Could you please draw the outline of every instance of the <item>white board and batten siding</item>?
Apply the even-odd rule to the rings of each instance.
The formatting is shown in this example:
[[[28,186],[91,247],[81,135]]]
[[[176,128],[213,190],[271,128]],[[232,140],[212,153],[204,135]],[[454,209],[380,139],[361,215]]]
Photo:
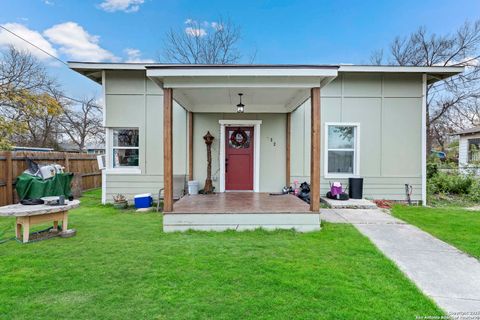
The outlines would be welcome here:
[[[105,197],[106,202],[112,202],[113,196],[118,193],[126,195],[128,199],[132,200],[134,195],[149,192],[155,196],[163,186],[163,90],[145,76],[145,71],[105,71],[105,125],[107,129],[112,128],[139,128],[139,167],[137,171],[128,173],[116,172],[110,169],[106,170]],[[177,182],[186,175],[187,169],[186,154],[187,150],[187,113],[182,107],[175,103],[173,116],[174,128],[174,173]],[[107,138],[107,168],[112,168],[111,141]]]
[[[329,188],[329,182],[340,181],[345,185],[349,185],[347,179],[325,177],[323,153],[326,149],[325,123],[358,123],[360,127],[360,141],[359,145],[360,159],[359,176],[364,178],[364,197],[376,199],[405,200],[405,183],[413,186],[412,200],[422,200],[422,75],[341,73],[332,83],[322,89],[321,96],[322,146],[321,169],[321,194],[325,194]],[[291,152],[291,180],[309,181],[310,165],[310,101],[308,100],[292,113]]]

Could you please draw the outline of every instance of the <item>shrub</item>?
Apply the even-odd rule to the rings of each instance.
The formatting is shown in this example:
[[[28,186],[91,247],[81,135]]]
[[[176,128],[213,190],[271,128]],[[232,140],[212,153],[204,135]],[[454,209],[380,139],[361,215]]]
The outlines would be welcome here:
[[[477,202],[480,201],[480,183],[478,180],[474,180],[474,182],[472,185],[468,196],[469,200]]]
[[[456,173],[445,173],[437,171],[438,172],[429,179],[427,185],[429,195],[430,194],[452,194],[464,196],[473,193],[473,191],[478,192],[480,197],[480,190],[476,191],[479,187],[478,183],[472,176],[468,175],[463,175]]]
[[[438,171],[438,163],[434,162],[428,162],[427,165],[426,170],[427,168],[427,179],[429,179],[437,175]]]

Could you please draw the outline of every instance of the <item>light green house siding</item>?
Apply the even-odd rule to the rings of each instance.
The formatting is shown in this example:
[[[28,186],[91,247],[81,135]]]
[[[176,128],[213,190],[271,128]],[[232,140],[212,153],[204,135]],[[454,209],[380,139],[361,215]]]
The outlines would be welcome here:
[[[105,99],[106,111],[105,124],[106,128],[124,127],[139,128],[139,160],[140,174],[130,174],[110,173],[107,169],[106,178],[106,201],[110,202],[114,194],[120,193],[125,194],[130,200],[136,194],[148,192],[156,195],[163,186],[163,90],[146,77],[144,71],[105,71]],[[174,176],[186,176],[187,158],[186,154],[187,144],[186,140],[187,122],[187,113],[182,107],[175,103],[173,116],[174,128],[174,144],[173,148],[175,156],[174,166]],[[107,137],[107,154],[111,156],[111,142]],[[111,159],[106,159],[108,164]]]
[[[325,122],[354,122],[360,124],[360,176],[365,177],[364,194],[368,198],[405,200],[404,184],[413,185],[413,200],[421,200],[422,164],[421,156],[422,118],[422,77],[419,73],[414,75],[381,73],[372,74],[360,73],[340,73],[336,80],[321,89],[322,154],[321,161],[321,193],[325,194],[331,181],[339,179],[326,179],[324,175]],[[139,127],[140,139],[139,173],[105,173],[106,201],[111,201],[113,194],[122,193],[131,198],[136,194],[147,192],[156,194],[163,185],[163,91],[145,76],[145,71],[105,71],[106,127]],[[243,119],[262,120],[260,140],[260,192],[279,192],[285,183],[286,113],[194,113],[194,143],[193,147],[194,169],[194,179],[199,181],[202,188],[206,177],[206,148],[202,137],[209,131],[216,138],[212,147],[212,175],[215,187],[219,191],[220,171],[219,160],[220,120]],[[309,181],[310,167],[310,102],[308,99],[291,114],[291,180]],[[174,141],[174,188],[181,189],[187,173],[187,112],[175,102],[173,119]],[[111,142],[107,140],[107,154],[111,155]]]
[[[321,91],[322,153],[321,162],[321,194],[328,192],[329,182],[339,180],[346,184],[346,179],[325,179],[324,161],[325,143],[325,123],[332,122],[360,123],[360,164],[359,175],[364,178],[364,196],[377,199],[405,200],[405,184],[411,184],[413,188],[412,200],[421,200],[422,182],[421,172],[422,98],[422,75],[409,76],[397,74],[342,74]],[[292,125],[291,172],[292,180],[309,181],[310,167],[310,101],[308,100],[292,113]]]

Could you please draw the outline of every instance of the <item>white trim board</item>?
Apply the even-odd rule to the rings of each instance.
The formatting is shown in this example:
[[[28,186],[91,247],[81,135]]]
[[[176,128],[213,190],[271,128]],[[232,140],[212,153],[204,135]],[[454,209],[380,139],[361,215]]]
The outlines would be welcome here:
[[[421,137],[422,145],[421,154],[422,158],[421,160],[422,190],[422,205],[425,206],[427,205],[427,196],[426,183],[427,185],[426,176],[427,176],[426,167],[427,148],[426,125],[427,118],[426,117],[427,91],[427,74],[423,74],[422,77],[422,133]]]
[[[200,68],[193,66],[189,68],[148,69],[147,70],[147,77],[198,77],[235,76],[245,76],[256,77],[260,76],[291,77],[303,77],[307,76],[320,77],[337,77],[337,67],[313,68],[304,68],[300,67],[288,68],[250,68],[228,67],[218,68],[214,67],[210,68]]]
[[[219,120],[220,128],[220,154],[219,158],[220,168],[220,192],[225,192],[225,156],[226,152],[225,147],[226,140],[225,133],[225,128],[229,126],[247,126],[254,127],[254,192],[260,192],[259,188],[260,184],[260,125],[262,124],[262,120]]]

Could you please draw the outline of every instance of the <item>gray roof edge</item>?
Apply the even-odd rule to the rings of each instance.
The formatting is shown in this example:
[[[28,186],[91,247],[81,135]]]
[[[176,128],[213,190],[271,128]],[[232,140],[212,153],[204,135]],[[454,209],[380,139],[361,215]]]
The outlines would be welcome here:
[[[454,133],[450,134],[453,135],[465,135],[469,134],[480,133],[480,126],[477,126],[467,129]]]
[[[153,63],[125,63],[103,62],[85,62],[69,61],[68,64],[71,69],[78,70],[135,70],[158,69],[202,69],[204,68],[217,69],[238,68],[251,69],[338,69],[339,72],[382,72],[401,73],[405,72],[412,73],[433,73],[456,74],[464,71],[464,67],[452,66],[431,66],[427,67],[413,66],[376,65],[352,65],[342,64],[338,65],[326,64],[231,64],[223,65],[201,64],[175,64]]]

